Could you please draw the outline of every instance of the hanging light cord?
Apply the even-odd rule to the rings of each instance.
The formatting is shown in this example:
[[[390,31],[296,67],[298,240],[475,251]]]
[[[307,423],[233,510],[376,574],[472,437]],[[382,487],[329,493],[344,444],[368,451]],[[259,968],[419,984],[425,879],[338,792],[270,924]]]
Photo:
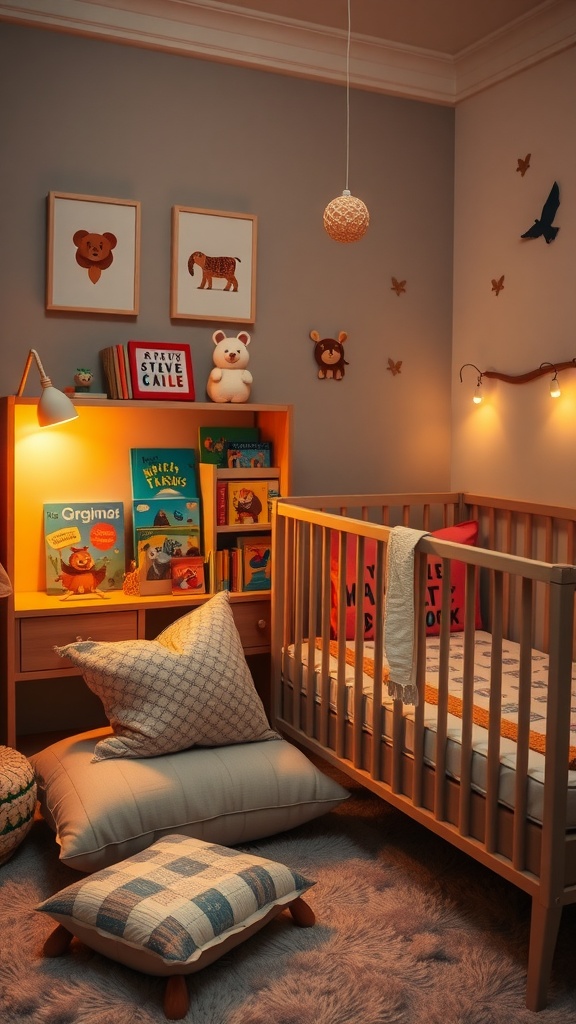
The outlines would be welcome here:
[[[347,0],[348,19],[347,40],[346,67],[346,165],[345,188],[348,193],[349,188],[348,184],[349,180],[349,160],[350,138],[350,56],[351,34],[351,0]]]

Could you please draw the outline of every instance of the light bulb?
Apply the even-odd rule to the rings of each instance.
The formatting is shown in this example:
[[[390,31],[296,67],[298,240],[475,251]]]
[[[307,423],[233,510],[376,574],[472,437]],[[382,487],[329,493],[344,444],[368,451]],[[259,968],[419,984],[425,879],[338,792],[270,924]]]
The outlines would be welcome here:
[[[473,397],[472,401],[476,404],[481,404],[483,400],[483,395],[482,395],[480,382],[478,382],[474,391]]]
[[[552,379],[550,385],[550,396],[553,398],[557,398],[561,396],[561,391],[557,377],[556,373]]]

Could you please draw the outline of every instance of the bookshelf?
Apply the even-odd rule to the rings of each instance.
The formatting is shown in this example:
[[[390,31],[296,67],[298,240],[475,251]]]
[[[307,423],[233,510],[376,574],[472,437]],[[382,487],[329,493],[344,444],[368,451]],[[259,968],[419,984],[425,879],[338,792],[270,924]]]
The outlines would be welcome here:
[[[34,683],[36,695],[44,680],[68,680],[79,675],[55,654],[52,648],[85,636],[95,640],[152,639],[172,620],[210,597],[210,593],[199,595],[128,596],[115,590],[105,599],[92,596],[65,601],[45,593],[42,505],[50,501],[124,501],[127,554],[132,546],[129,448],[153,446],[198,447],[198,426],[258,426],[262,437],[273,442],[274,469],[241,471],[244,477],[254,473],[277,480],[281,495],[291,494],[292,406],[259,404],[243,405],[157,401],[82,400],[77,420],[41,431],[36,422],[36,399],[9,397],[0,398],[0,438],[2,457],[0,480],[0,559],[13,582],[14,594],[0,601],[0,644],[1,672],[0,741],[17,748],[19,708],[27,699],[26,684]],[[270,643],[270,598],[268,593],[231,593],[232,608],[247,656],[268,654]],[[200,474],[204,554],[217,547],[224,528],[216,525],[216,480],[219,473],[239,473],[203,465]],[[231,529],[249,532],[244,526]]]

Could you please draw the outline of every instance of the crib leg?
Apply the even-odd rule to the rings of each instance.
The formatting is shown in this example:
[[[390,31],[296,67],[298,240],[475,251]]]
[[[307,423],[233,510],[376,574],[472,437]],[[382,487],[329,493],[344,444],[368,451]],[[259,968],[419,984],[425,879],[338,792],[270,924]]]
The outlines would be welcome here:
[[[533,898],[532,902],[526,999],[526,1005],[528,1009],[535,1012],[544,1008],[547,1003],[548,988],[562,911],[562,905],[547,907],[543,905]]]

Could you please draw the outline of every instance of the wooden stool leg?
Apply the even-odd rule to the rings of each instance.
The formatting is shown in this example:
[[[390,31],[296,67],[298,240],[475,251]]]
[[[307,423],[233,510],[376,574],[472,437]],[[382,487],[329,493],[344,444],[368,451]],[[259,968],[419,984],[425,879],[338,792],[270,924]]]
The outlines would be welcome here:
[[[315,925],[315,914],[308,904],[299,896],[290,904],[288,908],[293,919],[296,924],[301,927],[309,927]]]
[[[163,1007],[166,1018],[170,1020],[179,1020],[185,1017],[189,1008],[189,996],[186,978],[182,975],[173,975],[168,978],[166,983],[163,1002]]]
[[[53,932],[49,935],[44,944],[43,949],[44,956],[49,957],[58,957],[64,954],[68,949],[73,937],[72,933],[66,929],[63,925],[59,924]]]

